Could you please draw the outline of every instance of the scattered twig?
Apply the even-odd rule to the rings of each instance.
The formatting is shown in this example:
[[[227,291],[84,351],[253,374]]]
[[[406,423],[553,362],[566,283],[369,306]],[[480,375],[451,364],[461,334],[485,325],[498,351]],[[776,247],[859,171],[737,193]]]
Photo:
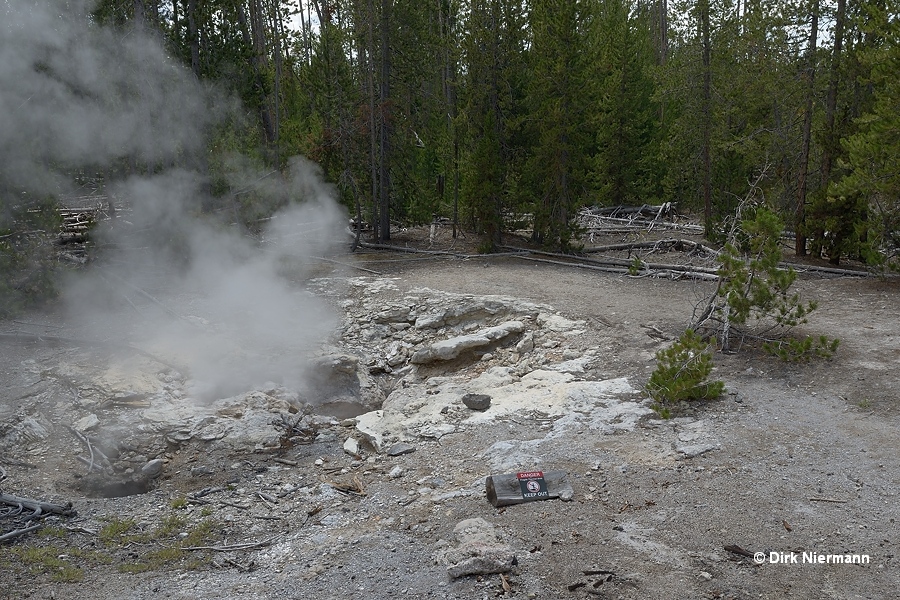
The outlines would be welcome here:
[[[283,458],[275,457],[272,459],[274,463],[275,462],[286,465],[291,466],[298,466],[299,462],[294,460],[285,459]]]
[[[240,571],[245,572],[249,572],[255,570],[255,563],[251,561],[250,565],[243,565],[227,557],[223,557],[223,560],[236,568]]]
[[[647,336],[664,341],[672,339],[658,328],[652,325],[647,325],[641,324],[640,326],[648,330]]]
[[[257,495],[262,502],[271,510],[274,510],[275,506],[277,503],[277,499],[269,495],[262,492],[257,492]]]
[[[95,449],[89,438],[73,427],[68,427],[71,432],[86,446],[89,452],[90,456],[89,460],[77,454],[76,458],[88,465],[88,474],[94,471],[95,463]],[[97,455],[105,459],[108,465],[108,460],[102,452],[100,452],[98,448]],[[97,470],[103,470],[99,466]]]
[[[742,548],[737,545],[726,545],[723,549],[727,551],[741,556],[746,557],[752,558],[754,555],[754,553]]]
[[[847,503],[847,500],[830,498],[818,497],[809,497],[809,501],[821,502],[840,503]]]
[[[227,489],[223,487],[211,487],[209,488],[205,488],[201,490],[190,495],[190,497],[196,498],[200,498],[211,494],[221,492]]]

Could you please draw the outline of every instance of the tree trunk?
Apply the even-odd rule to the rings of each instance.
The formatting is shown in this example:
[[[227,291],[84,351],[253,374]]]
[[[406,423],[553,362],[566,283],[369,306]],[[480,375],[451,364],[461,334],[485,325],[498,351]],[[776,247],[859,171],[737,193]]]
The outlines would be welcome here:
[[[711,106],[711,61],[709,0],[700,0],[699,6],[700,16],[700,30],[702,41],[702,63],[703,75],[701,115],[702,125],[701,157],[702,165],[702,193],[704,206],[705,234],[708,239],[712,233],[712,204],[711,181],[711,158],[710,154],[712,113]]]
[[[391,0],[382,0],[381,6],[382,10],[381,19],[382,30],[381,47],[381,79],[380,92],[381,114],[380,149],[379,173],[380,177],[380,219],[377,238],[381,241],[390,241],[390,131],[391,127],[389,111],[390,95],[391,55],[389,35]]]
[[[815,54],[817,45],[819,1],[815,0],[812,8],[808,55],[807,92],[803,128],[803,137],[801,155],[797,203],[795,213],[795,255],[800,256],[805,256],[807,238],[804,232],[805,220],[805,209],[808,181],[809,160],[813,112],[813,102],[815,71]]]
[[[146,9],[144,4],[144,0],[134,0],[133,4],[134,12],[134,20],[137,27],[141,28],[145,27],[146,23]]]
[[[370,149],[370,168],[372,203],[372,219],[376,242],[380,240],[380,214],[378,168],[378,152],[375,101],[375,85],[374,81],[375,63],[374,28],[375,15],[374,0],[369,0],[368,37],[367,41],[368,49],[368,79],[369,117]]]
[[[846,14],[846,0],[838,0],[837,5],[832,58],[830,68],[830,80],[826,99],[825,116],[826,142],[823,146],[823,161],[821,182],[824,187],[829,185],[835,152],[839,143],[839,138],[835,129],[835,116],[837,101],[837,91],[840,80],[841,55]]]
[[[191,67],[195,76],[199,78],[201,74],[200,67],[200,44],[197,21],[197,0],[188,0],[187,7],[188,33],[190,46],[191,62]]]
[[[251,62],[259,104],[259,108],[267,149],[271,150],[275,142],[275,133],[268,104],[268,96],[263,75],[266,68],[265,43],[259,11],[259,0],[252,0],[250,4],[251,12],[249,26],[247,15],[241,3],[237,3],[236,7],[238,20],[243,40],[252,53]]]

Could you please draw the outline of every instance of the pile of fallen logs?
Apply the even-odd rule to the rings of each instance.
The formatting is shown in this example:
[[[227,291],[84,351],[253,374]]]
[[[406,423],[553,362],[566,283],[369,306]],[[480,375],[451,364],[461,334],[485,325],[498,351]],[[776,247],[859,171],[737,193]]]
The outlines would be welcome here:
[[[88,198],[94,202],[94,206],[60,207],[59,212],[62,219],[61,227],[58,239],[58,243],[62,245],[73,243],[82,243],[87,241],[89,231],[99,222],[110,218],[111,205],[105,197],[99,196],[92,196]]]
[[[578,214],[577,223],[585,232],[587,238],[592,242],[595,235],[604,235],[659,230],[680,231],[693,234],[703,234],[703,227],[695,224],[677,222],[678,215],[676,203],[668,202],[658,206],[646,205],[636,206],[593,207],[584,209]]]

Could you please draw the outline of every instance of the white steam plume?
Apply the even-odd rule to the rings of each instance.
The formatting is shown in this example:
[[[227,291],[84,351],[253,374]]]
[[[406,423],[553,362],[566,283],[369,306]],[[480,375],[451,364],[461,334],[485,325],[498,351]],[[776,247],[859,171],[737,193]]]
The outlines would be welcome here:
[[[307,355],[333,327],[334,319],[326,307],[296,284],[306,276],[303,257],[325,254],[341,237],[343,214],[317,166],[303,158],[292,159],[287,175],[242,172],[246,187],[258,197],[268,193],[272,204],[286,206],[269,223],[260,240],[243,235],[228,224],[202,217],[199,208],[215,202],[206,196],[209,185],[201,166],[209,129],[237,105],[198,82],[193,75],[170,59],[153,35],[100,27],[90,20],[87,4],[61,0],[44,1],[8,0],[0,8],[0,182],[0,195],[6,203],[19,194],[63,193],[74,189],[73,170],[100,171],[129,161],[145,167],[152,175],[133,175],[109,188],[133,208],[99,234],[107,249],[91,270],[73,275],[65,297],[73,320],[92,324],[94,336],[133,342],[188,366],[198,396],[208,399],[245,391],[269,380],[300,387]]]

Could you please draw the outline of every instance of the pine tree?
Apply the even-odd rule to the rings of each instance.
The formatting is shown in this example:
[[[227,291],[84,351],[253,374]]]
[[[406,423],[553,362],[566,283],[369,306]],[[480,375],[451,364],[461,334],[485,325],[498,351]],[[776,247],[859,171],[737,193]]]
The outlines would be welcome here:
[[[860,52],[860,60],[870,71],[863,83],[874,91],[872,108],[857,120],[859,131],[843,140],[843,149],[846,153],[846,174],[835,188],[831,197],[835,203],[851,203],[865,217],[856,219],[856,233],[862,245],[861,251],[870,263],[878,264],[895,257],[900,247],[900,84],[896,75],[900,70],[900,4],[895,0],[884,2],[867,2],[864,6],[866,18],[863,34],[870,43]]]
[[[658,120],[660,112],[654,97],[655,87],[651,71],[656,59],[650,35],[653,13],[625,0],[604,0],[600,3],[596,38],[591,41],[598,51],[598,102],[595,122],[597,139],[593,167],[599,203],[610,205],[655,203],[660,200],[662,174],[659,159],[660,124]]]
[[[484,250],[492,250],[501,244],[505,213],[518,212],[515,197],[515,183],[518,174],[514,158],[520,154],[519,125],[524,95],[525,52],[524,25],[525,18],[518,3],[507,0],[475,0],[470,3],[464,46],[465,73],[462,114],[465,150],[465,178],[464,193],[474,226],[484,234]]]
[[[572,223],[578,208],[593,198],[590,188],[590,158],[594,153],[595,135],[591,125],[593,113],[597,105],[596,48],[596,2],[574,0],[535,0],[530,16],[532,36],[528,118],[534,136],[529,165],[529,188],[534,195],[534,240],[550,247],[565,249],[570,246],[573,235]]]

